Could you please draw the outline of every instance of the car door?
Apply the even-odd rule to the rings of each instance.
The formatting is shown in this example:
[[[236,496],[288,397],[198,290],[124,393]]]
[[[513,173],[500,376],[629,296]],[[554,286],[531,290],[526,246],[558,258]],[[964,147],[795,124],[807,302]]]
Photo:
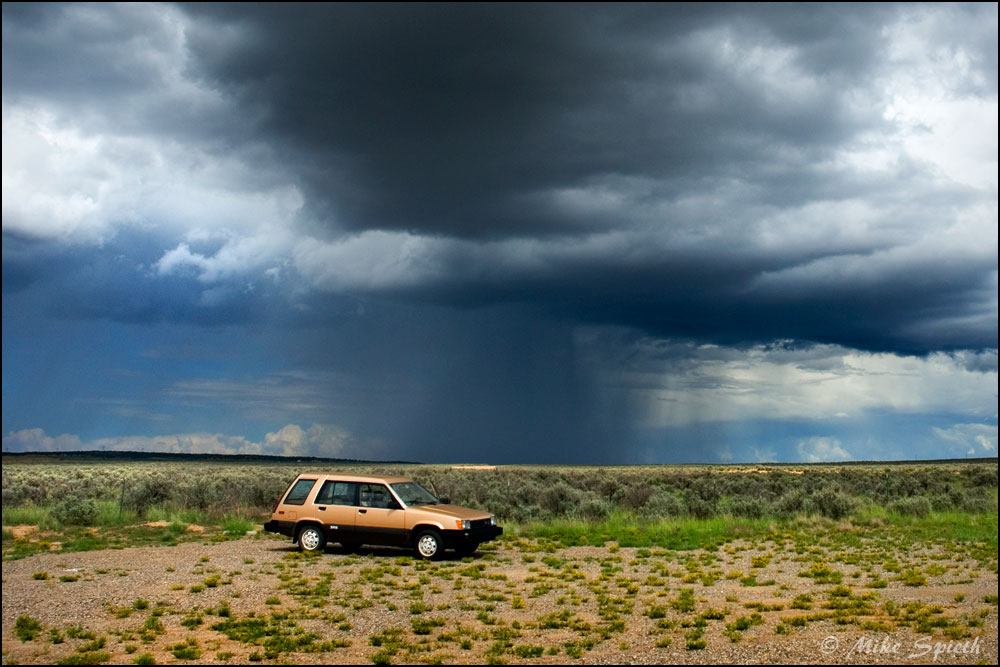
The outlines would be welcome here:
[[[326,480],[317,495],[314,504],[315,516],[323,522],[324,530],[328,541],[344,544],[358,541],[355,536],[356,499],[358,483],[333,480]]]
[[[405,513],[386,485],[375,483],[360,483],[359,488],[359,500],[355,518],[355,533],[359,542],[370,544],[391,545],[406,545],[407,541],[404,519]]]

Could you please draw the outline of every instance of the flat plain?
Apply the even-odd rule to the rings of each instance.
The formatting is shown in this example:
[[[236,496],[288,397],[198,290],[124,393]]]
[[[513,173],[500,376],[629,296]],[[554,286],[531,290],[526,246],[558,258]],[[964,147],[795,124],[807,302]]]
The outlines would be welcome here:
[[[602,522],[558,520],[537,524],[510,524],[503,539],[483,546],[473,557],[422,561],[403,549],[363,549],[351,552],[330,545],[323,554],[302,554],[287,539],[260,533],[259,525],[224,520],[204,526],[146,516],[144,523],[75,528],[8,524],[5,505],[3,581],[3,660],[5,664],[247,664],[483,664],[843,663],[995,664],[997,660],[997,533],[995,485],[992,511],[904,515],[860,509],[840,519],[804,513],[782,518],[647,519],[634,514]]]

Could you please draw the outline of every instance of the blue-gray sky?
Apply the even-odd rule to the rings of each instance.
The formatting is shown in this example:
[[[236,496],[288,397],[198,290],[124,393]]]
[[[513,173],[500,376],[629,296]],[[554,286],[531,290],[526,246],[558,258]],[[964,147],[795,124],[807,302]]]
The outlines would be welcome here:
[[[333,456],[438,461],[594,463],[785,461],[996,456],[997,440],[997,5],[848,5],[17,5],[3,6],[3,450],[122,449]]]

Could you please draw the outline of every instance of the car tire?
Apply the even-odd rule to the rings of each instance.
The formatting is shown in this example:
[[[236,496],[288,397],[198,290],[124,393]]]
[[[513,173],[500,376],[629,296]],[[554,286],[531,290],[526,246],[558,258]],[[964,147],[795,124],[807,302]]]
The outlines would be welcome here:
[[[326,544],[326,538],[321,528],[311,525],[309,525],[302,528],[298,534],[297,541],[300,548],[303,552],[322,552]]]
[[[424,530],[417,534],[414,543],[415,550],[418,557],[428,560],[439,558],[443,554],[444,548],[441,536],[436,530]]]

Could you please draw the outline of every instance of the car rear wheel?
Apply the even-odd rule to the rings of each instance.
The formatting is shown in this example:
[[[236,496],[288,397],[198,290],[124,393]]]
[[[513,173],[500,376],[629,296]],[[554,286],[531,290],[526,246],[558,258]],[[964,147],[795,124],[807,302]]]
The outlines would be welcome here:
[[[426,559],[433,559],[440,556],[443,551],[443,546],[440,534],[436,531],[432,530],[426,530],[419,533],[415,540],[415,549],[419,557]]]
[[[315,526],[306,526],[300,530],[297,541],[302,551],[307,552],[313,552],[322,551],[326,545],[326,540],[322,530]]]

